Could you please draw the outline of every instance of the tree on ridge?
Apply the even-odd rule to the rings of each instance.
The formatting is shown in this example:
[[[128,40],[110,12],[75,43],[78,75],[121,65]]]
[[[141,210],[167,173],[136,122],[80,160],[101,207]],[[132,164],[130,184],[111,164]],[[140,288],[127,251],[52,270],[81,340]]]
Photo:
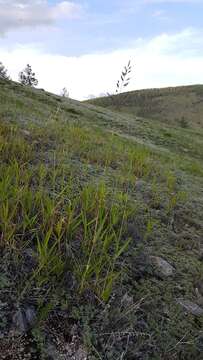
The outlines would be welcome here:
[[[38,85],[38,81],[35,76],[35,74],[32,70],[31,66],[28,63],[26,67],[24,70],[19,73],[19,81],[22,85],[29,86],[33,87]]]
[[[7,70],[3,64],[4,63],[0,62],[0,79],[9,80],[9,76],[7,74]]]

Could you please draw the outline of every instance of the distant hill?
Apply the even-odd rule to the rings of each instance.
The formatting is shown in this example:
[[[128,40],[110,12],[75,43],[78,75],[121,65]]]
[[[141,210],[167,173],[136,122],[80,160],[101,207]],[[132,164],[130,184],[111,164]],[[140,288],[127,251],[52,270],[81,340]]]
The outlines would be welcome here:
[[[171,87],[156,89],[150,89],[133,91],[124,93],[110,97],[104,97],[88,100],[87,102],[100,106],[115,110],[117,110],[141,117],[161,120],[165,123],[175,125],[181,124],[186,126],[203,127],[203,85],[194,85],[190,86]]]

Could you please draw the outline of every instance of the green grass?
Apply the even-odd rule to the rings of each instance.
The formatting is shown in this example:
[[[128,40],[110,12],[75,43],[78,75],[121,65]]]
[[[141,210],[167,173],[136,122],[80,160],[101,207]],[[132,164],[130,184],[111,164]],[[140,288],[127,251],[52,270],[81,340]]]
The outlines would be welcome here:
[[[199,128],[203,126],[202,118],[203,110],[202,97],[203,89],[203,85],[189,85],[191,86],[174,87],[158,89],[150,89],[133,91],[124,93],[117,95],[117,99],[116,104],[119,104],[118,98],[120,101],[119,112],[131,114],[136,116],[158,120],[163,124],[168,123],[176,127],[185,128],[192,127]],[[91,103],[99,106],[106,107],[110,109],[118,110],[111,98],[107,96],[107,97],[92,99],[87,101],[87,103]]]
[[[10,251],[17,251],[26,247],[31,247],[36,254],[37,266],[30,275],[31,280],[38,277],[40,286],[53,278],[61,277],[65,270],[65,267],[70,266],[72,272],[78,276],[78,288],[82,291],[87,287],[93,287],[102,299],[108,300],[113,282],[118,275],[115,268],[118,259],[129,243],[128,239],[122,244],[122,235],[128,212],[127,208],[128,198],[122,193],[110,194],[105,185],[85,185],[80,191],[74,192],[73,186],[74,180],[73,176],[69,173],[69,180],[65,179],[65,172],[54,164],[49,170],[39,163],[29,168],[34,157],[32,146],[19,135],[17,129],[7,127],[1,127],[2,141],[1,157],[2,161],[0,181],[0,217],[1,245]],[[87,152],[87,136],[78,127],[74,129],[70,127],[67,132],[70,141],[77,134],[79,143]],[[72,157],[79,155],[76,147],[74,148],[71,144]],[[78,241],[78,255],[74,254],[74,246]],[[67,141],[67,152],[70,156],[70,142]],[[87,159],[92,162],[91,154]],[[70,251],[72,253],[67,256],[66,251]]]
[[[147,118],[138,118],[132,115],[122,114],[49,94],[40,90],[30,89],[11,82],[0,81],[0,245],[1,249],[0,304],[6,304],[8,310],[3,310],[0,330],[9,333],[15,308],[24,308],[31,303],[36,310],[37,318],[28,336],[3,337],[0,341],[1,348],[8,354],[9,349],[15,347],[14,359],[19,357],[19,343],[23,340],[23,352],[34,348],[39,358],[46,358],[47,345],[55,337],[62,347],[74,340],[72,327],[77,329],[79,342],[92,359],[137,359],[139,354],[141,359],[201,359],[202,348],[201,337],[202,318],[195,318],[192,314],[188,315],[177,305],[176,298],[184,297],[197,303],[195,288],[202,279],[203,264],[198,255],[202,245],[203,216],[202,177],[202,132],[196,128],[196,123],[187,129]],[[175,267],[175,275],[170,278],[160,278],[150,263],[150,255],[161,256]]]

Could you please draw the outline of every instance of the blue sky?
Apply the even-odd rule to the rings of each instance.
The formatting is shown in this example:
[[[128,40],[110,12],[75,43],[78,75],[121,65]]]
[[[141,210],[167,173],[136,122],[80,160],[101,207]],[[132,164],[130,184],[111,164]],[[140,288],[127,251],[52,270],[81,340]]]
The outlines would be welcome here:
[[[131,89],[145,87],[176,85],[196,82],[203,83],[203,74],[201,68],[201,61],[203,61],[203,0],[80,0],[76,1],[50,0],[0,0],[0,60],[9,65],[10,72],[13,78],[17,78],[18,71],[28,62],[32,64],[41,79],[39,85],[57,93],[64,86],[68,87],[73,97],[81,99],[91,94],[97,95],[106,91],[112,91],[121,68],[130,57],[133,62],[137,79],[131,82]],[[60,66],[60,76],[53,78],[53,83],[50,82],[48,73]],[[173,70],[167,68],[170,64],[174,66]]]

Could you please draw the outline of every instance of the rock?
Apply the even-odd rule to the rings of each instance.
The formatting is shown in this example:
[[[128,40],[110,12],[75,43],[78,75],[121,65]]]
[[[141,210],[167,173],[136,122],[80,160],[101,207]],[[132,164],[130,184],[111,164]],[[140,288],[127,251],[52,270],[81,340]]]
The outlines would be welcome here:
[[[155,270],[159,276],[160,275],[166,277],[172,276],[175,271],[175,268],[165,260],[163,258],[156,256],[150,256],[150,260],[151,264],[155,267]]]
[[[36,319],[36,312],[33,306],[31,306],[24,309],[19,308],[16,312],[13,317],[13,321],[14,329],[18,332],[22,334],[23,334],[29,330],[33,325]]]
[[[22,334],[26,332],[27,331],[27,327],[26,320],[24,314],[24,313],[21,309],[17,309],[19,310],[14,314],[13,319],[13,324],[16,331],[21,333]]]
[[[197,304],[190,301],[191,300],[187,300],[180,298],[178,300],[177,298],[177,303],[183,307],[187,312],[192,314],[196,316],[200,316],[203,315],[203,308],[198,305]]]

